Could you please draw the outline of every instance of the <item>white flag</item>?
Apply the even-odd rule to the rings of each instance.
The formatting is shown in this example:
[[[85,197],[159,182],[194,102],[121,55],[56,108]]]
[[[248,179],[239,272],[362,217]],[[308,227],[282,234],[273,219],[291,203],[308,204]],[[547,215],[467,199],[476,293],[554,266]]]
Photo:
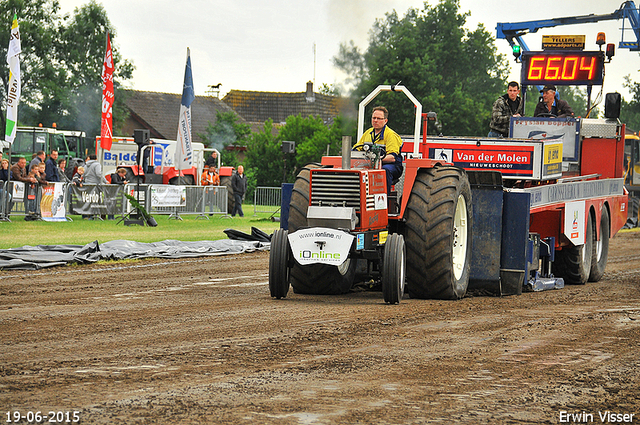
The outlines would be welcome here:
[[[19,27],[17,19],[17,15],[14,15],[11,31],[10,40],[7,57],[7,62],[9,65],[10,73],[9,84],[7,92],[7,108],[6,121],[5,142],[13,143],[16,132],[18,107],[21,91],[21,84],[19,56],[21,49]]]
[[[192,74],[190,56],[190,52],[187,48],[187,57],[180,111],[176,151],[175,158],[176,169],[181,170],[193,168],[193,155],[191,129],[191,104],[195,97],[192,78]]]

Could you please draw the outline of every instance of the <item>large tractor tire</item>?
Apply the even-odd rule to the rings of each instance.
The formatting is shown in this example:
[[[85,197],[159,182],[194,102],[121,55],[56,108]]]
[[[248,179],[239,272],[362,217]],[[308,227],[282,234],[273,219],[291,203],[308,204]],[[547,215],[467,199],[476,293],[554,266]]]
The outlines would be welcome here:
[[[470,272],[472,236],[472,219],[471,192],[468,178],[463,170],[448,166],[438,166],[431,169],[419,170],[407,204],[405,240],[407,253],[407,278],[406,291],[413,298],[460,299],[466,294]]]
[[[357,260],[348,259],[340,266],[334,266],[319,264],[315,264],[302,266],[294,260],[290,273],[290,282],[295,293],[323,295],[328,294],[341,294],[349,292],[354,282]],[[307,212],[309,204],[310,169],[321,167],[317,164],[311,164],[304,167],[297,176],[293,188],[289,213],[288,229],[290,234],[307,225]]]
[[[226,187],[228,196],[227,214],[231,214],[233,210],[235,204],[234,193],[232,185],[232,176],[224,176],[220,178],[220,186]]]
[[[195,185],[194,176],[192,175],[181,175],[183,176],[178,176],[174,177],[169,180],[169,185]]]
[[[586,284],[590,274],[593,255],[593,224],[590,212],[588,215],[584,245],[578,246],[565,247],[561,250],[556,252],[553,267],[554,274],[559,277],[562,277],[567,284]]]
[[[591,265],[589,279],[590,282],[597,282],[603,277],[608,259],[608,254],[610,234],[610,220],[608,211],[605,205],[602,210],[600,224],[600,240],[596,240],[597,233],[595,227],[592,230],[593,234],[592,255]]]

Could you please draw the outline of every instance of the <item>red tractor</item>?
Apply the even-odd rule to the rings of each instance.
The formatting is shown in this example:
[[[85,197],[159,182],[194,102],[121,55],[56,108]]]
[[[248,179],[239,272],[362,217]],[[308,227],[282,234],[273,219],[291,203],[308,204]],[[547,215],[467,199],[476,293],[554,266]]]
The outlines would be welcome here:
[[[304,168],[296,178],[289,208],[288,230],[280,229],[274,233],[271,245],[270,268],[270,294],[278,299],[286,296],[290,283],[296,293],[321,294],[338,294],[348,292],[353,286],[358,265],[381,283],[385,301],[398,304],[406,290],[411,297],[457,299],[466,293],[470,267],[472,230],[471,191],[465,171],[437,160],[419,158],[417,150],[404,161],[405,171],[388,198],[385,171],[380,168],[380,154],[375,145],[365,152],[351,152],[348,143],[343,149],[343,157],[324,157],[321,166]],[[418,149],[422,106],[404,86],[394,86],[393,91],[405,93],[416,105],[416,132],[412,143]],[[390,91],[392,86],[381,86],[361,103],[361,123],[363,122],[364,106],[382,91]]]

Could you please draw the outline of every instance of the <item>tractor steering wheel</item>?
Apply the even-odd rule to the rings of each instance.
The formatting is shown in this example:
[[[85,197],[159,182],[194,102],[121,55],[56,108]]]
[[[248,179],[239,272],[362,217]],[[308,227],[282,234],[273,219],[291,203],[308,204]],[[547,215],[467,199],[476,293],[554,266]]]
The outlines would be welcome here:
[[[538,117],[548,117],[557,118],[557,115],[556,115],[552,113],[541,113],[536,116]]]

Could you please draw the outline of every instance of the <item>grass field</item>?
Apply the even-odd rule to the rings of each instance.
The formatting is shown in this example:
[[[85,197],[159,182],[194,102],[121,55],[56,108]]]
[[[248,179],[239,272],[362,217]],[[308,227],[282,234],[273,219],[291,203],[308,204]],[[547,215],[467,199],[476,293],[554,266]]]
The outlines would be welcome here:
[[[158,227],[126,226],[122,223],[118,224],[119,215],[115,221],[83,220],[81,216],[69,216],[74,221],[60,222],[26,221],[20,216],[11,217],[12,222],[0,222],[0,250],[25,246],[69,244],[82,245],[96,240],[100,243],[119,239],[143,242],[155,242],[169,239],[187,241],[227,239],[224,229],[233,229],[249,233],[254,226],[270,235],[281,223],[270,221],[270,213],[259,213],[254,217],[252,205],[243,205],[245,217],[226,218],[215,215],[205,219],[192,215],[181,215],[182,220],[170,219],[165,215],[153,215],[158,224]]]

